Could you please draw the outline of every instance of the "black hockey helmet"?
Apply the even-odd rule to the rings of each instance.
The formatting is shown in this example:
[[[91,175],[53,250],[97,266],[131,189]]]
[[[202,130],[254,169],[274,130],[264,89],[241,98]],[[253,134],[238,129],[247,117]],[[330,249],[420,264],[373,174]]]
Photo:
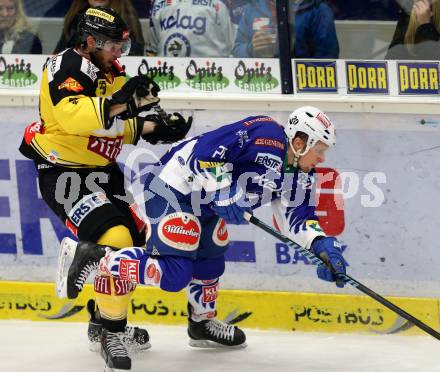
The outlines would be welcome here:
[[[83,14],[78,24],[78,34],[82,43],[85,41],[88,35],[92,35],[96,41],[96,45],[98,49],[106,49],[108,50],[113,47],[120,47],[122,55],[127,55],[129,52],[131,44],[128,27],[124,20],[122,18],[116,11],[109,7],[91,7]]]

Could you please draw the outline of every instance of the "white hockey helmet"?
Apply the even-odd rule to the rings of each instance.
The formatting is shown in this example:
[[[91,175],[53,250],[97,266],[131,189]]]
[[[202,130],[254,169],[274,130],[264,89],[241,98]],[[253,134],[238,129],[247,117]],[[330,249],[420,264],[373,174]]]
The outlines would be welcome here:
[[[326,114],[317,108],[310,106],[305,106],[300,108],[299,108],[291,113],[284,129],[285,133],[296,156],[301,156],[307,153],[311,147],[313,147],[319,140],[330,147],[336,144],[335,128],[333,124]],[[298,153],[293,149],[292,140],[298,132],[304,132],[308,137],[306,146],[303,152]]]

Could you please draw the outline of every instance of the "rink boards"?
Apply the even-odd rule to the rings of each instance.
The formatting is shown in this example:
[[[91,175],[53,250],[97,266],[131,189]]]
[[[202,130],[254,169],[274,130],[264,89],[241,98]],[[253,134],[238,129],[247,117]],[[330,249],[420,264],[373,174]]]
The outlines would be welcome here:
[[[218,299],[218,316],[244,328],[272,329],[292,331],[354,332],[418,334],[423,333],[406,321],[373,300],[365,296],[291,292],[226,290],[221,290]],[[19,320],[85,322],[87,318],[86,304],[88,299],[93,297],[93,289],[91,285],[86,285],[85,289],[67,313],[62,316],[57,315],[63,307],[67,307],[69,301],[58,299],[55,294],[54,285],[49,283],[13,282],[2,281],[0,285],[0,320],[15,319]],[[134,293],[129,306],[129,321],[133,323],[144,323],[168,325],[186,324],[186,297],[184,292],[168,293],[156,288],[146,287],[138,287]],[[439,300],[431,298],[392,297],[388,299],[435,329],[440,329]]]

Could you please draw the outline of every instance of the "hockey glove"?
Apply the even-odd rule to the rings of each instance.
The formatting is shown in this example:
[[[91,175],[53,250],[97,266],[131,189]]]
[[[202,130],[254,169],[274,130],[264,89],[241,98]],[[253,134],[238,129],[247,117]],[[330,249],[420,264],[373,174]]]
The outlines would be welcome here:
[[[192,115],[186,121],[181,114],[175,112],[173,115],[167,115],[165,120],[159,115],[155,114],[146,116],[144,120],[154,122],[156,125],[153,132],[143,135],[142,138],[146,141],[152,144],[163,143],[163,144],[172,143],[180,140],[184,138],[190,129],[192,124]]]
[[[247,204],[245,194],[241,187],[236,184],[232,184],[230,188],[222,189],[216,192],[214,199],[214,203],[213,208],[217,215],[223,218],[227,223],[232,224],[244,224],[249,222],[243,216],[244,212],[251,212],[251,208]]]
[[[129,79],[121,88],[121,89],[114,93],[110,101],[110,105],[117,104],[127,104],[127,110],[120,114],[119,117],[124,120],[133,118],[143,111],[147,111],[160,100],[157,95],[160,90],[159,86],[152,80],[145,75],[140,76],[135,76]]]
[[[314,253],[326,262],[327,266],[319,265],[317,269],[317,274],[320,279],[332,282],[336,282],[337,287],[344,288],[345,283],[342,279],[337,279],[335,274],[340,273],[345,274],[348,264],[342,255],[341,244],[333,237],[322,237],[314,240],[311,248]]]

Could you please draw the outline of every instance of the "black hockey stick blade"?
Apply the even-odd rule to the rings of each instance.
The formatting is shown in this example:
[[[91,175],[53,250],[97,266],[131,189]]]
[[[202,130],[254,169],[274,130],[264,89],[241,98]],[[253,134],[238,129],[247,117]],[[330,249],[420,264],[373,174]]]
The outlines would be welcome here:
[[[70,300],[64,304],[60,310],[56,313],[51,315],[40,314],[38,315],[39,317],[47,319],[52,320],[62,319],[70,317],[81,311],[84,307],[84,306],[79,305],[75,305],[75,303],[76,299],[74,300]]]
[[[374,299],[381,304],[410,322],[436,339],[440,340],[440,333],[391,302],[353,278],[346,274],[337,274],[338,278],[337,279],[344,281],[368,296]],[[274,237],[280,240],[303,255],[305,257],[312,263],[316,265],[326,265],[324,261],[309,250],[297,244],[293,241],[262,221],[247,212],[244,212],[244,218],[251,223],[265,231]]]

